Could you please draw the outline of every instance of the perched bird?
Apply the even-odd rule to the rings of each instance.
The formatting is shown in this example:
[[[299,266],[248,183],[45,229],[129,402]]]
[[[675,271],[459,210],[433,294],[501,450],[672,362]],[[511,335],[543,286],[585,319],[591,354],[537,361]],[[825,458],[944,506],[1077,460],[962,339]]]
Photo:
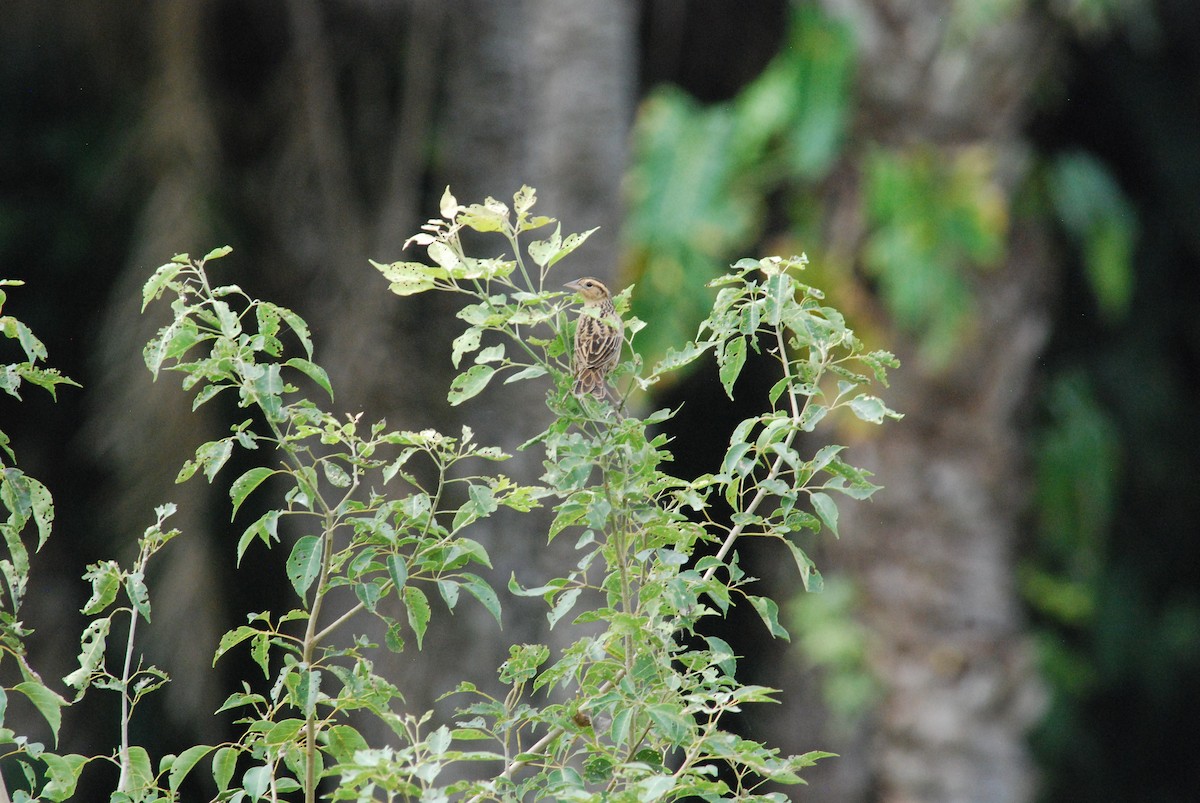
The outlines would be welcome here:
[[[608,395],[606,377],[619,360],[623,336],[623,325],[616,313],[610,291],[603,283],[593,277],[584,277],[564,285],[570,289],[575,290],[583,300],[586,311],[581,311],[577,319],[573,365],[574,384],[573,392],[577,397],[589,393],[600,400]]]

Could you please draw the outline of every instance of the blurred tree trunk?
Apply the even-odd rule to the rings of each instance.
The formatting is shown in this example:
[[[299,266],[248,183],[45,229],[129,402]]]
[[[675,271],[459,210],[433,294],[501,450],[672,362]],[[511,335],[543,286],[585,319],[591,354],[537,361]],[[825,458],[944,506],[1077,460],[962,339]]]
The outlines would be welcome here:
[[[841,754],[809,775],[808,801],[1023,801],[1033,798],[1034,770],[1024,739],[1039,712],[1040,692],[1014,586],[1014,556],[1028,499],[1023,415],[1031,388],[1031,375],[1048,333],[1048,290],[1055,271],[1035,223],[1013,220],[1003,266],[974,278],[975,326],[947,367],[924,364],[911,341],[899,332],[887,337],[903,364],[885,398],[907,418],[852,446],[852,461],[871,470],[886,487],[870,503],[842,505],[842,540],[828,543],[827,564],[848,573],[860,588],[860,617],[870,632],[869,663],[883,685],[883,701],[855,736],[820,745]],[[921,145],[937,148],[948,160],[963,147],[980,147],[997,158],[997,180],[1010,201],[1027,168],[1021,134],[1037,79],[1047,63],[1048,44],[1033,10],[964,36],[954,30],[951,5],[939,0],[826,0],[827,10],[851,24],[859,44],[858,127],[866,136],[890,146]],[[828,238],[835,253],[853,261],[866,235],[858,172],[851,168],[832,179],[827,196]]]
[[[511,195],[525,183],[538,189],[538,212],[560,219],[564,233],[603,227],[561,267],[571,273],[560,277],[563,283],[582,275],[613,278],[618,254],[619,184],[626,162],[626,138],[633,114],[636,18],[632,1],[597,3],[586,0],[530,0],[498,3],[487,0],[466,0],[449,8],[450,51],[442,135],[446,155],[433,186],[449,185],[461,203],[480,202],[488,195],[511,205]],[[511,642],[563,642],[570,637],[564,626],[548,634],[544,602],[503,595],[504,633],[480,606],[458,608],[454,627],[443,632],[419,655],[406,656],[406,665],[425,662],[428,677],[414,680],[431,700],[446,684],[438,666],[454,665],[482,683],[491,681]],[[517,447],[550,424],[543,385],[532,382],[496,387],[464,404],[445,428],[452,435],[463,422],[470,425],[481,442],[496,444],[515,456],[503,470],[519,482],[536,482],[543,469],[538,449],[517,453]],[[503,509],[475,525],[474,536],[488,547],[495,567],[492,577],[501,588],[512,574],[528,586],[565,573],[575,562],[565,538],[547,547],[548,516],[518,515]],[[453,374],[448,354],[452,329],[442,325],[433,329],[440,342],[428,344],[422,371],[430,371],[432,397],[440,407]],[[442,321],[450,322],[454,300],[430,299]],[[504,242],[495,237],[478,241],[487,255],[499,254]]]
[[[95,502],[98,522],[112,534],[107,553],[126,562],[136,551],[136,536],[154,521],[154,507],[174,501],[179,511],[168,523],[189,536],[175,540],[166,560],[151,564],[153,584],[167,593],[152,593],[155,621],[144,644],[154,662],[167,667],[174,680],[163,690],[170,724],[208,739],[220,736],[214,720],[196,714],[216,710],[224,697],[203,650],[223,633],[227,596],[212,591],[220,587],[218,567],[229,561],[212,532],[208,511],[223,503],[216,487],[198,481],[176,486],[171,480],[200,443],[221,436],[221,425],[210,406],[191,412],[190,401],[169,375],[154,384],[140,355],[142,347],[169,318],[163,308],[138,316],[142,286],[153,269],[176,253],[216,247],[206,207],[215,192],[220,159],[219,135],[202,79],[202,28],[206,2],[152,5],[146,17],[151,75],[145,88],[143,108],[127,147],[153,175],[139,212],[127,266],[109,282],[99,333],[91,345],[97,378],[94,389],[86,386],[92,415],[85,426],[98,463],[108,468],[111,486],[100,490],[104,503]],[[60,500],[60,504],[80,504],[82,500]]]
[[[186,537],[164,553],[159,571],[179,580],[176,605],[165,606],[148,638],[153,659],[167,668],[211,665],[217,634],[231,625],[217,601],[231,597],[207,571],[233,564],[221,527],[224,493],[195,478],[181,489],[170,484],[183,458],[201,442],[224,435],[229,422],[190,413],[190,400],[168,376],[152,389],[139,354],[153,326],[136,315],[138,290],[153,267],[180,251],[202,252],[228,242],[236,253],[212,269],[258,296],[276,299],[300,311],[313,328],[318,361],[328,369],[338,394],[333,408],[412,430],[434,426],[453,436],[468,423],[478,439],[511,450],[545,426],[543,388],[527,382],[451,410],[444,399],[451,378],[450,343],[460,324],[448,299],[393,297],[367,260],[422,259],[424,254],[401,255],[400,246],[436,208],[437,197],[447,182],[465,204],[490,194],[505,202],[524,183],[539,188],[541,212],[562,219],[564,231],[604,227],[572,260],[580,274],[611,276],[615,269],[619,184],[634,99],[636,16],[633,2],[394,2],[326,4],[289,0],[285,4],[152,6],[153,22],[142,32],[155,64],[133,151],[153,155],[154,163],[138,164],[150,186],[137,242],[107,301],[106,327],[95,345],[110,391],[92,400],[94,443],[115,474],[109,527],[124,537],[147,526],[154,505],[171,498],[180,501]],[[544,611],[506,612],[504,633],[481,607],[466,599],[453,616],[437,609],[424,655],[410,650],[382,669],[403,689],[413,710],[424,710],[460,676],[486,683],[514,640],[546,638]],[[480,538],[497,564],[492,580],[502,589],[510,573],[538,565],[546,530],[499,517]],[[171,700],[179,726],[207,720],[220,701],[210,672],[187,682],[189,702]],[[539,457],[531,451],[506,464],[506,474],[531,482],[541,473]],[[280,572],[287,546],[267,556],[251,547],[242,574],[261,561]],[[237,593],[260,594],[259,583],[241,581]]]

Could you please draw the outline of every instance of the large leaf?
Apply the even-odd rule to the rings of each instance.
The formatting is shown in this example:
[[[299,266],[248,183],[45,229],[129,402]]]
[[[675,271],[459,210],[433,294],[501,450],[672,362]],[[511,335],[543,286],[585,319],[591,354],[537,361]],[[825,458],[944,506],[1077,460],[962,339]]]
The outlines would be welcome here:
[[[19,692],[28,698],[50,726],[56,742],[61,724],[61,709],[67,705],[67,701],[40,682],[29,680],[14,685],[11,690]]]
[[[265,467],[255,467],[246,472],[236,480],[231,487],[230,492],[232,507],[231,520],[235,517],[238,510],[248,495],[276,471]]]
[[[490,381],[496,370],[492,365],[476,364],[466,371],[458,375],[453,381],[447,397],[452,406],[456,406],[480,393]]]
[[[168,777],[168,786],[171,791],[177,791],[187,775],[201,759],[214,749],[211,745],[196,745],[186,749],[172,762]]]

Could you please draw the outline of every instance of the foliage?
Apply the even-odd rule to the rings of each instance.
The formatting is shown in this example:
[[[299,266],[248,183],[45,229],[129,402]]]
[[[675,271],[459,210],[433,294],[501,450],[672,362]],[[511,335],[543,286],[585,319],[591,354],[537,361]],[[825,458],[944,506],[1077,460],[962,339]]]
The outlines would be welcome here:
[[[635,128],[629,223],[626,232],[633,275],[651,289],[637,298],[634,311],[664,323],[660,333],[648,336],[643,352],[650,358],[663,352],[669,339],[689,331],[708,311],[696,289],[711,278],[712,266],[731,253],[753,247],[763,236],[780,234],[761,228],[774,209],[787,214],[780,228],[794,239],[818,238],[825,214],[811,199],[841,159],[853,158],[861,175],[860,214],[866,229],[861,267],[879,285],[879,297],[897,324],[917,338],[923,359],[935,368],[945,366],[973,323],[971,271],[996,264],[1003,255],[1008,225],[1008,203],[997,182],[995,156],[983,147],[965,148],[949,157],[930,148],[850,142],[849,127],[855,102],[852,83],[856,47],[848,27],[805,5],[793,11],[786,44],[762,73],[729,102],[703,108],[677,89],[664,88],[646,100]],[[965,32],[1011,10],[1002,2],[978,19],[970,17],[982,8],[963,8],[956,22]]]
[[[854,68],[853,43],[848,28],[809,5],[797,5],[792,12],[786,43],[764,71],[731,102],[703,107],[675,87],[661,87],[644,102],[635,125],[632,163],[629,176],[630,208],[625,233],[632,275],[644,289],[634,301],[634,312],[657,323],[639,342],[639,349],[648,360],[659,359],[672,345],[689,336],[710,309],[704,283],[714,278],[714,266],[751,247],[763,234],[762,223],[767,217],[767,197],[788,182],[806,188],[826,176],[843,149],[851,112],[850,83]],[[802,208],[802,196],[794,200]]]
[[[8,702],[14,692],[26,698],[46,721],[56,742],[61,724],[61,711],[68,701],[45,684],[28,661],[25,640],[32,632],[18,617],[28,588],[31,568],[28,540],[33,538],[33,551],[39,551],[50,536],[54,520],[53,498],[44,484],[19,469],[7,435],[0,431],[0,501],[7,512],[6,520],[0,525],[4,538],[0,569],[5,584],[0,596],[0,668],[10,661],[16,665],[21,680],[10,686],[0,687],[0,745],[5,745],[25,775],[31,778],[34,771],[31,762],[44,761],[51,785],[67,785],[70,772],[64,771],[74,762],[71,757],[50,756],[42,743],[16,733],[6,725]],[[20,399],[20,386],[26,382],[45,389],[54,397],[58,385],[77,385],[56,370],[39,365],[47,359],[46,347],[23,322],[8,314],[0,317],[0,332],[19,345],[24,359],[4,364],[0,387],[11,396]],[[0,280],[0,288],[24,284],[14,280]],[[7,293],[0,289],[0,311],[7,300]],[[4,783],[0,778],[0,797],[4,797]]]
[[[1095,157],[1080,150],[1057,155],[1048,165],[1047,190],[1056,216],[1080,251],[1088,280],[1102,314],[1112,321],[1125,313],[1131,300],[1133,279],[1133,250],[1138,232],[1136,217],[1129,202],[1111,175]]]
[[[825,583],[823,593],[798,596],[789,605],[789,618],[793,632],[798,635],[796,650],[800,661],[825,671],[819,690],[832,717],[832,726],[839,730],[849,732],[881,698],[881,685],[870,668],[867,660],[871,642],[871,633],[856,617],[856,610],[861,603],[855,585],[845,577],[834,576]]]
[[[865,268],[879,280],[880,294],[900,326],[918,334],[923,357],[934,366],[944,366],[954,355],[963,334],[973,322],[973,295],[966,268],[992,266],[1003,256],[1008,219],[1007,202],[992,178],[994,167],[986,150],[966,149],[949,159],[931,149],[894,150],[874,149],[866,160],[864,200],[870,232],[862,255]]]
[[[149,749],[131,742],[129,726],[139,699],[168,680],[164,672],[134,660],[136,623],[151,616],[145,564],[179,532],[163,529],[175,506],[161,506],[130,570],[108,561],[91,565],[79,668],[63,680],[81,696],[91,688],[120,694],[120,746],[108,759],[121,769],[114,800],[177,800],[184,779],[204,761],[220,801],[314,799],[322,788],[332,800],[576,800],[783,799],[757,790],[763,782],[801,783],[800,772],[827,753],[788,756],[725,730],[724,719],[750,703],[770,701],[775,691],[738,680],[737,657],[723,640],[703,634],[703,621],[743,602],[757,612],[767,633],[787,639],[774,599],[754,594],[754,579],[740,569],[735,546],[742,537],[773,538],[792,557],[805,588],[819,590],[822,576],[794,539],[801,532],[838,531],[836,495],[867,499],[877,488],[834,444],[802,456],[797,438],[839,407],[871,424],[898,417],[867,389],[897,363],[886,352],[866,352],[820,291],[794,278],[805,258],[742,260],[713,282],[717,300],[694,338],[647,368],[636,355],[613,372],[625,389],[646,388],[711,352],[730,396],[750,350],[769,354],[783,375],[769,394],[770,408],[738,424],[719,469],[690,479],[665,472],[667,439],[651,431],[672,413],[663,409],[641,419],[626,413],[624,402],[571,396],[569,300],[548,276],[591,232],[564,236],[552,219],[532,214],[534,192],[523,187],[509,207],[494,200],[463,207],[446,191],[437,217],[412,239],[434,263],[402,262],[375,265],[401,297],[437,290],[466,297],[452,358],[461,371],[448,390],[450,404],[460,404],[498,381],[545,381],[553,424],[522,447],[542,450],[545,470],[539,485],[524,485],[486,469],[509,456],[474,440],[472,432],[401,431],[326,411],[300,388],[333,394],[303,321],[295,312],[210,280],[209,264],[230,252],[222,247],[197,260],[182,254],[158,269],[144,286],[143,308],[166,295],[174,315],[143,352],[151,373],[179,372],[196,408],[224,393],[249,412],[224,438],[199,445],[177,479],[215,478],[237,447],[264,458],[230,483],[231,512],[268,490],[277,501],[243,531],[235,549],[238,562],[253,548],[280,545],[280,521],[290,519],[297,534],[282,565],[297,597],[288,610],[254,612],[216,644],[214,662],[233,650],[247,650],[263,677],[248,678],[220,709],[239,713],[240,737],[226,744],[194,746],[153,763]],[[491,567],[487,547],[471,537],[472,526],[504,506],[520,513],[546,506],[551,516],[547,538],[574,537],[579,560],[570,571],[530,588],[511,578],[508,592],[545,599],[550,625],[566,620],[594,626],[557,656],[542,644],[514,644],[498,676],[510,691],[497,699],[468,677],[451,689],[462,702],[452,725],[401,710],[402,689],[374,671],[375,645],[356,627],[365,616],[383,621],[388,650],[418,649],[435,620],[435,596],[452,611],[466,594],[500,620],[501,597],[480,572]],[[27,772],[28,792],[48,801],[68,798],[91,757],[54,755],[19,742],[47,773],[48,783]],[[462,247],[463,230],[499,235],[511,249],[509,257],[475,258]],[[360,730],[364,717],[376,718],[395,736],[388,745],[370,745]],[[111,670],[108,638],[117,620],[128,622],[119,670]],[[452,767],[467,761],[490,768],[487,780],[467,781]],[[706,515],[718,498],[735,511],[728,525]],[[645,324],[630,316],[624,330],[633,339]]]

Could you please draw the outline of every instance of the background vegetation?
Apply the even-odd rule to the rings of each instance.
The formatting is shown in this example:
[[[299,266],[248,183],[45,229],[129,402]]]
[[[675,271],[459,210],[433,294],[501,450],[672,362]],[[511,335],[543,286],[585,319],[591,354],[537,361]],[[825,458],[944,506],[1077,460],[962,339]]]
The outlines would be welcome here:
[[[408,428],[476,421],[481,441],[511,448],[544,425],[500,414],[529,404],[438,406],[451,358],[441,328],[455,310],[446,303],[401,306],[377,292],[368,258],[389,262],[449,182],[461,197],[506,196],[528,182],[571,231],[602,226],[580,253],[582,271],[636,286],[635,311],[664,342],[694,327],[707,281],[742,253],[809,252],[818,283],[872,345],[895,349],[905,364],[891,402],[908,416],[893,437],[839,430],[887,488],[864,514],[846,516],[841,542],[812,544],[826,575],[826,593],[798,599],[791,613],[799,635],[791,648],[734,623],[726,637],[764,682],[793,690],[795,702],[743,725],[778,742],[843,754],[813,777],[809,799],[953,799],[963,783],[993,799],[1186,799],[1200,781],[1185,738],[1200,712],[1200,573],[1195,527],[1200,465],[1195,417],[1200,370],[1197,40],[1200,12],[1187,2],[762,2],[750,13],[726,3],[454,3],[209,3],[9,3],[0,10],[0,274],[26,280],[5,305],[43,337],[55,364],[84,387],[0,411],[23,465],[60,499],[58,534],[33,561],[44,596],[26,602],[38,665],[71,669],[86,589],[77,579],[85,564],[133,545],[192,445],[227,427],[219,411],[193,418],[141,376],[139,349],[158,322],[138,322],[136,292],[148,269],[176,253],[230,241],[251,272],[236,283],[305,312],[348,410],[364,409]],[[189,488],[174,526],[197,537],[173,541],[155,581],[175,590],[176,610],[159,610],[149,644],[175,677],[157,715],[138,721],[166,746],[220,737],[194,731],[224,696],[219,680],[191,674],[239,611],[264,609],[285,590],[230,566],[207,549],[233,536],[212,498]],[[713,436],[677,458],[707,470],[738,417],[715,382],[698,378],[659,391],[658,405],[685,403],[675,425]],[[426,647],[434,658],[498,663],[479,634],[493,626],[463,617],[457,639]],[[511,549],[496,571],[559,561],[552,550]],[[740,392],[765,394],[774,378],[751,360]],[[514,616],[507,638],[536,637],[540,613]]]

